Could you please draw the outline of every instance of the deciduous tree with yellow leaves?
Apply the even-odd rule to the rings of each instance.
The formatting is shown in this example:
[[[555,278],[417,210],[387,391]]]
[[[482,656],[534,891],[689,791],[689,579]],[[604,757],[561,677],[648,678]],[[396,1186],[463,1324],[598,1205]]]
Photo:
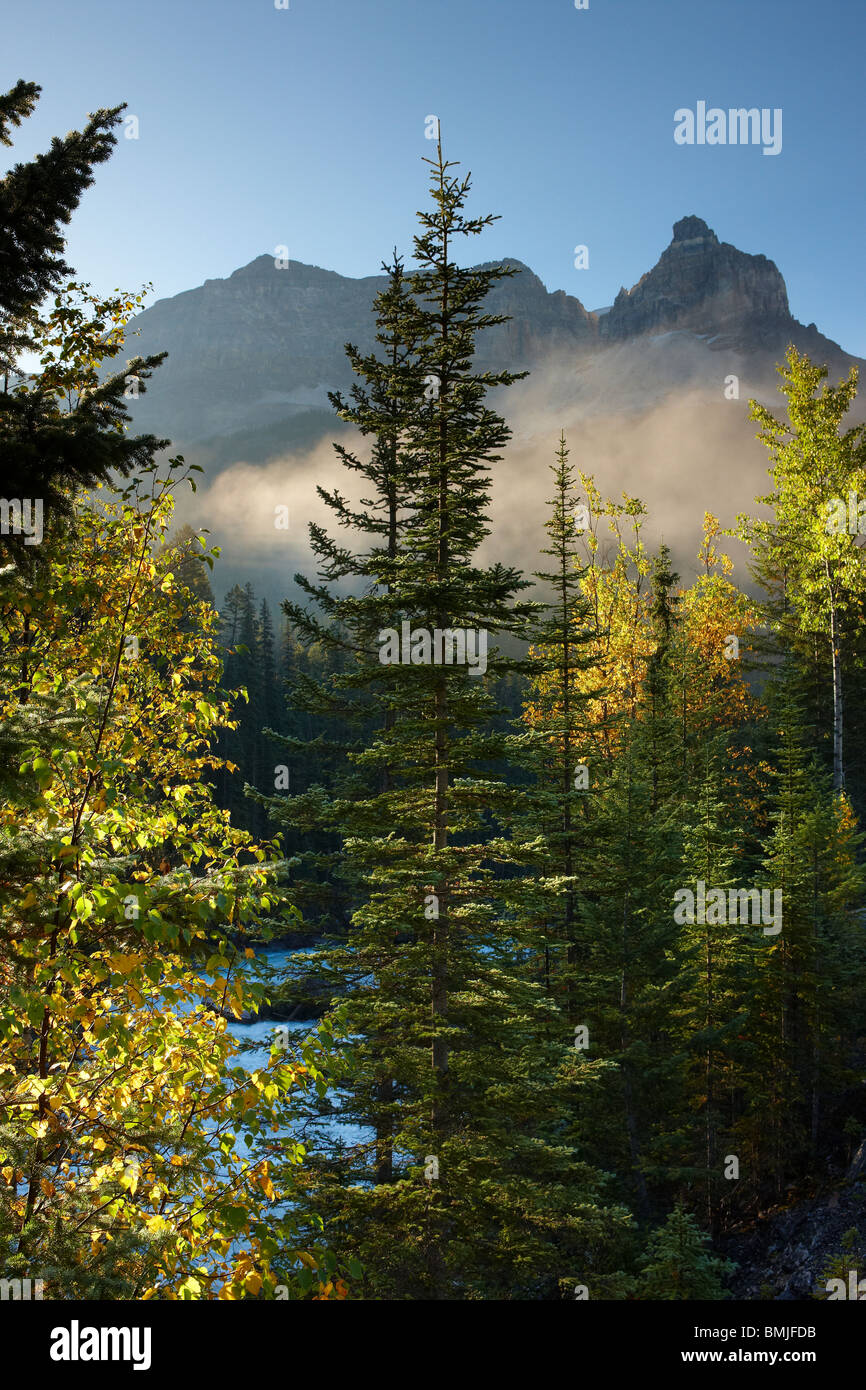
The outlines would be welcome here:
[[[294,1296],[341,1297],[347,1292],[322,1251],[294,1251],[285,1192],[275,1193],[263,1144],[279,1133],[283,1158],[299,1164],[304,1148],[289,1138],[293,1097],[301,1088],[323,1087],[321,1035],[291,1064],[275,1049],[266,1065],[248,1071],[225,1020],[257,1005],[263,991],[239,970],[259,915],[271,915],[279,868],[272,845],[257,845],[216,806],[208,780],[218,764],[210,748],[216,731],[233,723],[230,705],[221,693],[215,610],[179,582],[167,539],[181,462],[150,464],[114,498],[77,499],[73,519],[54,528],[48,555],[26,573],[10,565],[0,580],[0,708],[6,757],[18,749],[0,822],[0,1239],[6,1276],[42,1277],[48,1298],[266,1298],[280,1284]]]

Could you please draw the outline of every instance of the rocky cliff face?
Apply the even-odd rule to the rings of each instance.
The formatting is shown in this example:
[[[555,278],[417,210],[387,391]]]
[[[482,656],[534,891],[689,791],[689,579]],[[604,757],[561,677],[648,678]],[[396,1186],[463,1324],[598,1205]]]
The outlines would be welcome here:
[[[136,422],[166,421],[158,427],[181,443],[239,430],[254,421],[260,426],[314,406],[327,409],[327,390],[347,387],[350,377],[343,346],[349,339],[366,351],[374,344],[374,322],[369,307],[385,281],[383,277],[351,278],[293,261],[287,269],[276,269],[273,257],[262,255],[224,280],[208,280],[202,286],[154,305],[135,322],[141,336],[130,342],[130,350],[149,352],[159,342],[170,354],[136,411]]]
[[[561,290],[548,292],[540,279],[520,261],[507,259],[501,263],[516,270],[517,274],[499,281],[491,290],[486,306],[490,313],[510,315],[510,322],[490,329],[479,337],[480,356],[501,366],[504,360],[510,370],[529,369],[546,355],[562,351],[581,352],[594,349],[598,343],[598,320],[594,314],[587,311],[578,299]]]
[[[733,347],[771,346],[794,322],[790,313],[785,283],[775,264],[762,255],[749,255],[726,243],[722,243],[702,219],[690,215],[674,224],[673,239],[656,264],[630,291],[621,289],[609,313],[599,321],[602,339],[619,340],[650,332],[681,330],[723,338]]]

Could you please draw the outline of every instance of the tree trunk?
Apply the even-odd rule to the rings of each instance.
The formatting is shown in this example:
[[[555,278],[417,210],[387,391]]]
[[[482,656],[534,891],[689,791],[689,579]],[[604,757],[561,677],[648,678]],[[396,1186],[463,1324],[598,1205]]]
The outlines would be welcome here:
[[[825,557],[825,569],[830,609],[830,637],[832,672],[833,704],[833,787],[836,792],[842,791],[844,784],[843,741],[843,699],[841,665],[841,655],[837,625],[837,617],[828,562]]]

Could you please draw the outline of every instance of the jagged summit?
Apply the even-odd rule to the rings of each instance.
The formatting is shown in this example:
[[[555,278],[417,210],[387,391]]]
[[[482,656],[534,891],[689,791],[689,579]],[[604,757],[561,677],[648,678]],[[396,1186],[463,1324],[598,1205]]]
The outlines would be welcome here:
[[[673,243],[697,240],[707,240],[718,246],[718,239],[714,231],[700,218],[694,215],[690,215],[682,218],[673,225]]]

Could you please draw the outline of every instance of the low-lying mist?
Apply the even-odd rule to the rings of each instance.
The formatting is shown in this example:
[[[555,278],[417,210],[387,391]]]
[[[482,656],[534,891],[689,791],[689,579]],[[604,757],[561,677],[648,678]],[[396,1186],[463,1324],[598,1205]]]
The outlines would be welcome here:
[[[745,365],[728,353],[712,353],[690,335],[664,335],[675,341],[637,349],[633,343],[587,364],[560,357],[490,399],[512,428],[512,439],[493,471],[489,536],[482,547],[482,561],[498,560],[530,572],[548,565],[539,552],[546,539],[543,529],[552,488],[550,469],[563,429],[574,467],[594,476],[601,493],[619,500],[623,491],[640,498],[649,512],[643,535],[651,550],[664,540],[670,547],[684,583],[695,575],[704,513],[710,511],[728,527],[768,489],[768,451],[756,440],[756,426],[749,418],[749,396],[756,396],[782,414],[782,401],[770,376],[757,380],[739,376],[739,399],[725,398],[725,378]],[[209,529],[223,553],[211,579],[218,604],[231,584],[248,582],[273,605],[295,590],[294,572],[314,573],[307,528],[314,521],[334,530],[331,514],[315,489],[336,487],[357,501],[360,481],[341,466],[330,439],[264,463],[235,462],[179,500],[178,521]],[[370,444],[336,420],[332,437],[362,452]],[[734,540],[728,545],[740,582],[748,583],[744,549]],[[279,508],[288,508],[288,530],[276,526]]]

